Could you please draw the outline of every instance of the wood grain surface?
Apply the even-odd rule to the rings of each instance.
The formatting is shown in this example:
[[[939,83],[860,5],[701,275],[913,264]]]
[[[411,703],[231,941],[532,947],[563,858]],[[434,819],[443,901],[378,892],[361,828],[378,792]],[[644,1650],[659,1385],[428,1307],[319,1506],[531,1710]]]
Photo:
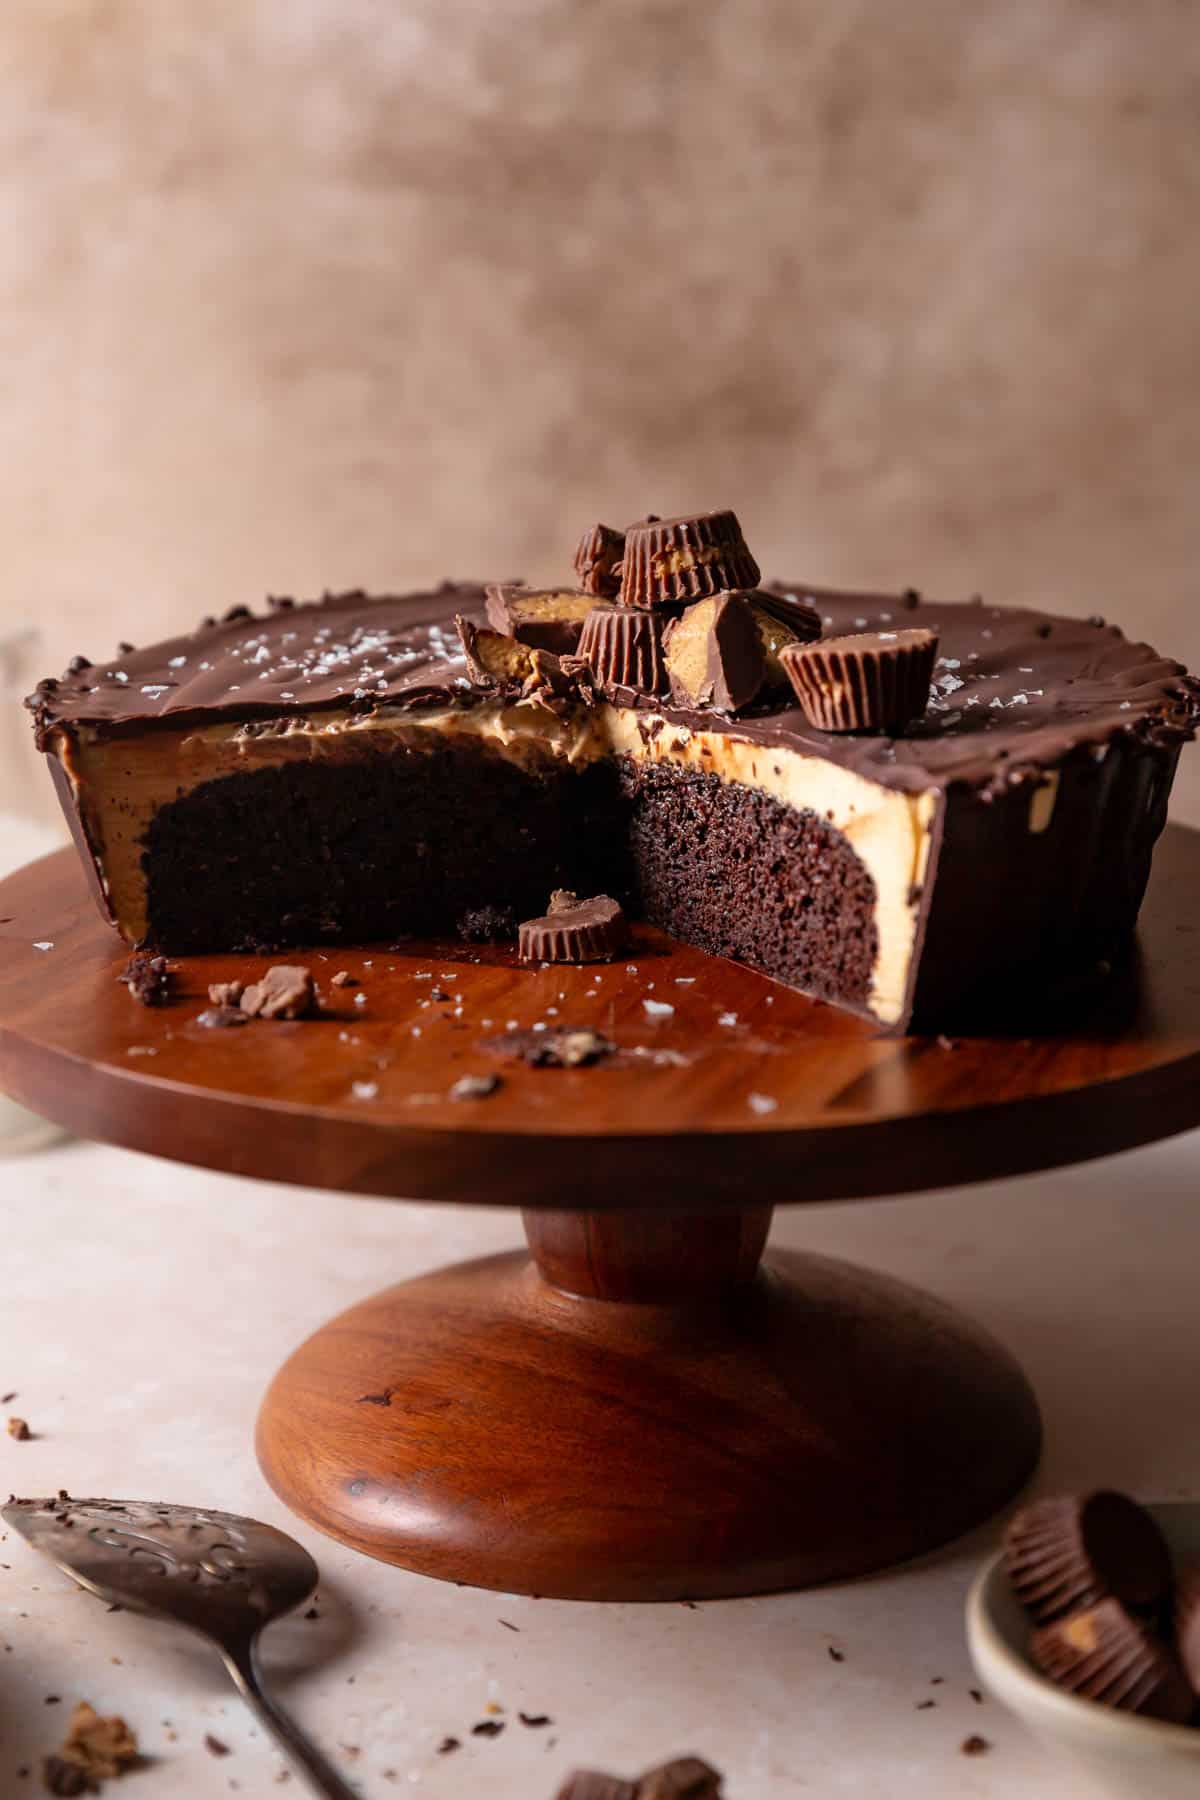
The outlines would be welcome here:
[[[516,1252],[440,1270],[373,1297],[321,1329],[292,1356],[271,1385],[259,1419],[258,1450],[265,1475],[282,1498],[317,1528],[367,1553],[446,1580],[563,1598],[643,1601],[728,1596],[848,1577],[930,1549],[989,1515],[1023,1483],[1036,1461],[1041,1435],[1035,1399],[1012,1359],[981,1331],[926,1294],[828,1259],[775,1252],[754,1272],[769,1218],[645,1213],[528,1217],[534,1260]]]
[[[269,959],[225,956],[182,961],[177,1000],[162,1011],[142,1008],[116,979],[127,952],[93,911],[73,852],[55,854],[0,884],[0,1086],[78,1133],[227,1171],[379,1195],[584,1210],[613,1206],[740,1207],[901,1192],[1081,1160],[1187,1128],[1200,1121],[1200,834],[1173,827],[1160,845],[1135,956],[1069,1024],[1033,1038],[996,1034],[953,1041],[882,1036],[869,1024],[641,927],[628,960],[604,967],[522,968],[510,950],[448,943],[308,953],[326,1006],[322,1018],[215,1032],[196,1025],[209,981],[259,973]],[[480,1045],[494,1032],[535,1025],[592,1024],[621,1046],[618,1057],[590,1069],[537,1069],[500,1061]],[[462,1074],[500,1072],[504,1085],[487,1100],[455,1101],[448,1092]],[[360,978],[354,989],[328,985],[340,967]]]

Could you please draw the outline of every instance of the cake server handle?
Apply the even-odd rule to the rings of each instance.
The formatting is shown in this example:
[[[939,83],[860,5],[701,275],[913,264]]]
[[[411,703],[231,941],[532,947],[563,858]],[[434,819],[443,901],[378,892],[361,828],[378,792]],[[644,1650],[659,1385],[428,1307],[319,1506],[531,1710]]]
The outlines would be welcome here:
[[[218,1646],[227,1670],[245,1702],[291,1762],[305,1775],[314,1791],[329,1800],[362,1800],[361,1792],[350,1787],[295,1722],[266,1691],[262,1683],[257,1654],[257,1641],[246,1643],[222,1643]]]

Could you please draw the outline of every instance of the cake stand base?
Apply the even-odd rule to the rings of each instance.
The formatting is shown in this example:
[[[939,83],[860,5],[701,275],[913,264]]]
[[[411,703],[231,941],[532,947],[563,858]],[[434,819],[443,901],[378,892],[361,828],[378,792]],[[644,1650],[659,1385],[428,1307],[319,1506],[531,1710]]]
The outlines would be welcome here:
[[[532,1250],[452,1266],[386,1290],[323,1327],[290,1357],[268,1391],[258,1425],[258,1454],[267,1479],[286,1504],[320,1530],[372,1556],[433,1576],[497,1590],[588,1600],[657,1601],[728,1596],[817,1584],[894,1564],[958,1535],[1003,1505],[1034,1469],[1041,1441],[1037,1403],[1019,1367],[992,1338],[936,1300],[885,1277],[820,1257],[778,1251],[759,1267],[770,1211],[716,1214],[530,1212],[524,1216]]]

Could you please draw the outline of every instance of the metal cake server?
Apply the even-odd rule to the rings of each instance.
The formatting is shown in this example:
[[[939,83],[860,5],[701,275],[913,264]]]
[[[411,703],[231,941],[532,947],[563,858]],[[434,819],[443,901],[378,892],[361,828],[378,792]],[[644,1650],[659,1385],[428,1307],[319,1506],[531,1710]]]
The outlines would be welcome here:
[[[14,1499],[1,1509],[3,1519],[79,1584],[104,1601],[154,1617],[172,1620],[203,1635],[217,1648],[238,1691],[281,1748],[326,1800],[361,1800],[263,1688],[257,1654],[258,1637],[267,1624],[297,1607],[314,1593],[320,1573],[312,1557],[296,1541],[271,1526],[224,1512],[158,1503],[60,1497],[54,1500]]]

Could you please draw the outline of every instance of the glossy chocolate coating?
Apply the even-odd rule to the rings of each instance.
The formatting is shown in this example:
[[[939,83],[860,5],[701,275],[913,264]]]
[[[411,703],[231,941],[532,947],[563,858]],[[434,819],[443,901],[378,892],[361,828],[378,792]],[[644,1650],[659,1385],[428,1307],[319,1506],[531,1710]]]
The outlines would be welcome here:
[[[964,604],[923,604],[911,593],[901,597],[834,592],[796,583],[773,585],[772,592],[812,600],[827,635],[928,624],[941,639],[927,713],[900,738],[833,736],[810,728],[798,705],[766,706],[734,721],[644,700],[673,721],[818,756],[891,787],[912,791],[961,783],[986,789],[1060,762],[1079,744],[1099,745],[1123,735],[1173,746],[1193,735],[1200,710],[1200,686],[1177,664],[1100,621],[1080,621],[1019,608]],[[337,708],[436,707],[477,703],[452,620],[456,611],[483,617],[484,589],[479,584],[446,584],[436,591],[376,599],[357,592],[204,625],[191,634],[68,672],[30,697],[41,743],[56,725],[88,724],[115,730],[296,715]]]

